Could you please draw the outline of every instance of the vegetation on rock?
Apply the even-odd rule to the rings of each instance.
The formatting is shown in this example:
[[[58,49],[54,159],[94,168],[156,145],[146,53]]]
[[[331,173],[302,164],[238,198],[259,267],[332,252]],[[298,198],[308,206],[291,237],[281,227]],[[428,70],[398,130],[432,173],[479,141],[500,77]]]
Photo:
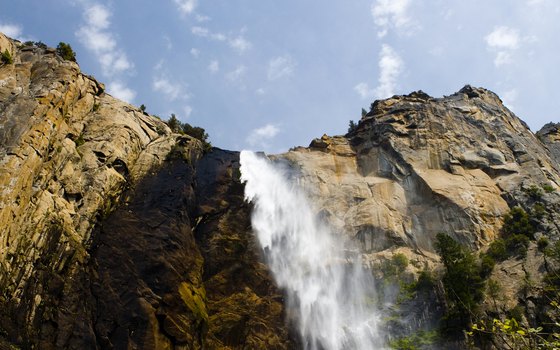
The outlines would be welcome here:
[[[188,123],[184,123],[179,120],[175,115],[176,114],[171,114],[171,116],[166,122],[169,127],[173,132],[187,135],[196,138],[202,142],[205,150],[209,150],[212,146],[208,140],[209,136],[206,132],[204,128],[193,126]]]
[[[65,42],[60,42],[57,47],[56,50],[57,54],[59,55],[65,60],[76,62],[76,55],[70,44],[64,43]]]
[[[5,64],[11,64],[13,63],[13,59],[8,49],[5,49],[1,54],[1,62]]]

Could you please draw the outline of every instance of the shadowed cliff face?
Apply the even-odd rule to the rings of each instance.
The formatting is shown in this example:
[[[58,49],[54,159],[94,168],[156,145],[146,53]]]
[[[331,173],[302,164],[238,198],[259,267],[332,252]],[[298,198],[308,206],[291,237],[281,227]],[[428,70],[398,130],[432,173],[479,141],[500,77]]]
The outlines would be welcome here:
[[[203,146],[199,141],[187,136],[173,134],[163,122],[105,94],[103,85],[81,73],[78,66],[57,56],[53,49],[23,45],[0,35],[0,50],[8,49],[14,58],[14,64],[0,65],[0,216],[0,344],[15,344],[24,348],[61,349],[139,348],[146,349],[248,348],[279,349],[294,348],[285,325],[282,299],[259,255],[260,250],[250,235],[249,207],[243,202],[243,187],[238,180],[238,153],[215,150],[201,160]]]
[[[239,181],[239,153],[214,149],[205,155],[200,142],[188,136],[173,134],[164,122],[106,94],[102,84],[80,72],[78,65],[61,59],[53,49],[20,44],[0,35],[0,51],[10,50],[15,63],[0,65],[0,346],[48,349],[296,349],[302,346],[289,328],[283,297],[263,261],[262,252],[251,232],[250,207],[243,199],[244,186]],[[531,212],[538,202],[530,192],[534,186],[552,188],[537,199],[548,210],[537,224],[535,238],[560,239],[560,178],[558,166],[558,125],[549,125],[536,136],[489,91],[467,86],[454,95],[436,99],[419,92],[375,102],[371,110],[347,136],[323,137],[278,157],[291,164],[294,176],[309,193],[318,215],[328,221],[337,233],[350,235],[359,245],[376,278],[381,276],[379,267],[396,253],[406,254],[410,262],[402,275],[412,282],[424,267],[437,270],[441,266],[433,248],[435,234],[443,231],[476,250],[483,249],[499,234],[503,215],[516,204]],[[533,241],[524,260],[507,259],[490,276],[504,283],[504,311],[529,300],[521,291],[523,278],[542,275],[545,266]],[[396,310],[408,329],[421,329],[435,322],[442,309],[431,290],[418,304]],[[391,324],[387,328],[404,329],[402,324]]]

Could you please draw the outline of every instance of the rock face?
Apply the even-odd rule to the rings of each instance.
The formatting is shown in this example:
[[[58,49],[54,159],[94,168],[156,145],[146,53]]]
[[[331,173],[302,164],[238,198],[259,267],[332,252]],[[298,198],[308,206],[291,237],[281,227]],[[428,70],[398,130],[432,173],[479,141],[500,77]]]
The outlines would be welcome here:
[[[243,199],[238,153],[216,149],[206,152],[199,139],[172,133],[164,122],[104,93],[104,85],[81,73],[76,63],[63,60],[53,49],[19,43],[0,34],[0,51],[9,50],[15,62],[0,65],[0,287],[0,348],[14,346],[30,349],[296,349],[302,346],[287,318],[283,297],[263,261],[262,252],[251,232],[250,207]],[[535,237],[547,237],[552,241],[560,240],[560,168],[559,127],[550,123],[535,136],[491,91],[467,86],[452,96],[435,99],[421,92],[374,102],[371,110],[348,135],[316,138],[308,148],[299,147],[273,158],[291,165],[295,179],[308,190],[319,214],[341,233],[352,237],[374,270],[399,252],[409,258],[405,279],[411,280],[425,267],[437,271],[440,266],[433,244],[437,233],[446,232],[472,249],[482,251],[499,235],[504,214],[517,204],[529,212],[537,210],[537,202],[548,210],[539,220]],[[509,259],[498,265],[491,276],[505,284],[503,310],[521,305],[536,318],[539,310],[521,290],[523,280],[542,274],[544,263],[534,241],[525,260]],[[424,300],[402,315],[408,330],[424,328],[442,313],[443,305],[426,290]]]
[[[164,122],[104,93],[104,86],[91,77],[83,75],[76,64],[57,56],[55,50],[34,45],[26,46],[0,35],[0,50],[9,49],[14,63],[0,65],[0,223],[0,345],[13,344],[25,348],[58,349],[107,349],[114,348],[163,349],[238,348],[285,349],[294,347],[285,323],[282,299],[259,255],[259,250],[250,233],[249,208],[243,200],[243,188],[239,181],[238,154],[216,150],[204,158],[202,142],[188,136],[173,134]]]
[[[379,251],[396,245],[411,247],[420,251],[433,251],[434,236],[439,232],[450,232],[456,240],[478,249],[495,238],[501,226],[501,219],[511,206],[525,202],[523,190],[533,185],[547,185],[558,190],[560,182],[557,162],[552,159],[546,149],[524,123],[504,107],[498,97],[490,91],[467,86],[452,96],[436,99],[419,92],[375,102],[370,113],[361,120],[356,129],[346,136],[323,137],[312,142],[309,148],[297,148],[283,155],[300,170],[303,183],[312,190],[320,211],[335,227],[354,236],[366,251]],[[549,234],[558,235],[558,229],[553,227]]]

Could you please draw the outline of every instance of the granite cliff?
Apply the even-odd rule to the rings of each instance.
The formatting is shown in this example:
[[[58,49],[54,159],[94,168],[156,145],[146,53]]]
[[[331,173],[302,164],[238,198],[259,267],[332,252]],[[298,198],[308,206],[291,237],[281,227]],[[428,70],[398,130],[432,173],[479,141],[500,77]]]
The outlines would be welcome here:
[[[103,84],[80,72],[78,64],[62,59],[53,49],[19,43],[0,34],[0,52],[8,50],[14,62],[0,64],[0,348],[75,349],[127,348],[150,349],[292,349],[301,347],[287,316],[282,294],[264,263],[262,253],[251,232],[250,205],[243,201],[243,185],[239,180],[239,153],[216,149],[206,150],[200,140],[172,132],[164,122],[105,93]],[[535,241],[544,236],[553,243],[560,238],[560,204],[559,126],[550,124],[535,135],[488,90],[467,86],[449,97],[433,98],[420,92],[376,102],[354,129],[344,136],[326,136],[313,140],[309,147],[299,147],[271,158],[288,163],[317,206],[317,213],[343,234],[347,234],[358,244],[374,274],[383,279],[379,268],[398,252],[409,260],[403,279],[414,280],[426,267],[437,274],[441,267],[434,245],[437,233],[446,232],[473,251],[484,251],[500,234],[504,216],[516,205],[533,212],[537,202],[548,210],[535,222],[536,232],[525,258],[513,257],[498,263],[491,275],[504,285],[499,309],[505,312],[521,305],[529,323],[545,312],[538,299],[546,262]],[[392,308],[392,312],[411,321],[406,332],[433,326],[445,307],[440,287],[424,298]],[[522,282],[531,276],[535,289],[528,293]],[[547,188],[536,199],[534,188]]]

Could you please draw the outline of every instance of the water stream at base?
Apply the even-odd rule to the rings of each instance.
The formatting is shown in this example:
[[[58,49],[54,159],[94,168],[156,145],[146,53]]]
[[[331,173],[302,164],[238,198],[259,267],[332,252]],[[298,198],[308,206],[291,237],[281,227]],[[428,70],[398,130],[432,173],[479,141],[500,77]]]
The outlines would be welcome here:
[[[288,169],[250,151],[242,151],[240,156],[241,168],[241,179],[245,184],[245,198],[254,204],[252,216],[252,226],[265,253],[267,263],[273,274],[278,285],[286,291],[289,311],[296,315],[304,348],[312,350],[330,350],[347,349],[368,350],[384,348],[377,326],[379,317],[374,306],[375,300],[374,283],[371,274],[364,270],[358,254],[349,254],[349,243],[344,234],[333,234],[326,225],[318,220],[308,200],[302,190],[288,180]]]

